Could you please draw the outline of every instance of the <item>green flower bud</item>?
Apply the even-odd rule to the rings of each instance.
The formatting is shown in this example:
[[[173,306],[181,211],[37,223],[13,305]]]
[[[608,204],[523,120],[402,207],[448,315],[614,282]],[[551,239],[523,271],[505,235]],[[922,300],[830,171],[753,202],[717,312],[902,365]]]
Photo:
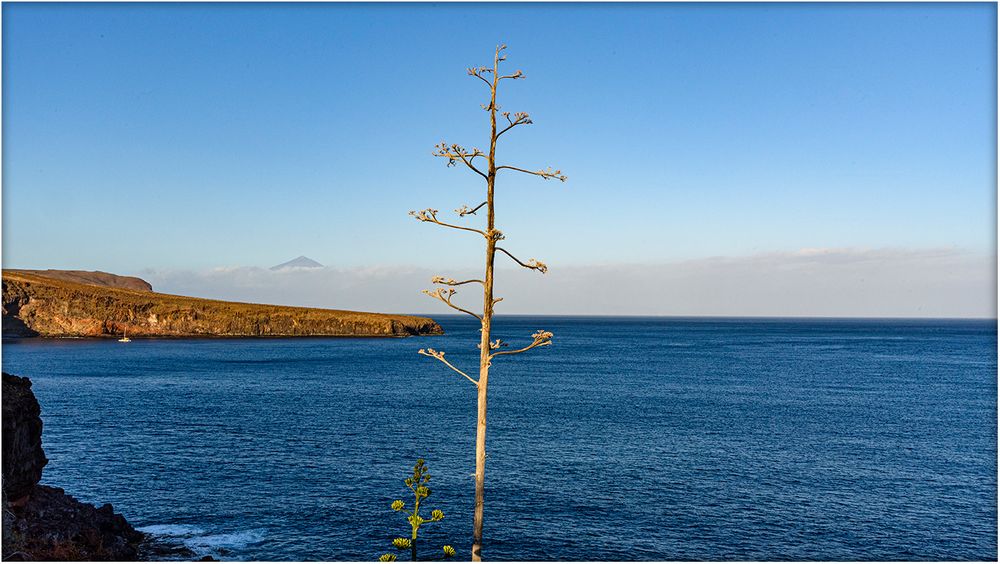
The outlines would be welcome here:
[[[454,548],[452,546],[448,545],[444,545],[443,548],[444,555],[449,558],[455,556],[456,552]]]
[[[401,500],[396,500],[391,504],[391,508],[395,511],[399,511],[403,509],[405,505],[403,501]]]
[[[442,511],[440,510],[433,510],[431,514],[432,519],[435,521],[439,521],[443,519],[444,515]]]
[[[400,537],[395,539],[391,542],[395,547],[399,549],[403,549],[410,548],[411,544],[410,539]]]
[[[397,559],[396,555],[389,553],[388,553],[381,555],[379,558],[379,562],[393,562]]]

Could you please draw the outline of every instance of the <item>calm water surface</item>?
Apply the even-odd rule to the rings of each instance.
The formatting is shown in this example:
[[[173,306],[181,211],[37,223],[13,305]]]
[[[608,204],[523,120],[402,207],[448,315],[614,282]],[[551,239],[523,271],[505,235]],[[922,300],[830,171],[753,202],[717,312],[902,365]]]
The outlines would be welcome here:
[[[555,332],[555,346],[497,360],[490,379],[485,557],[497,560],[775,560],[996,560],[997,555],[997,338],[996,321],[745,320],[653,318],[504,318],[498,320],[500,336],[516,345],[540,327]],[[435,487],[427,509],[442,508],[447,518],[424,528],[427,544],[454,544],[465,556],[471,534],[476,400],[471,383],[415,350],[428,346],[445,350],[450,360],[472,371],[476,365],[476,321],[438,316],[448,335],[403,339],[177,340],[4,342],[3,370],[32,378],[44,414],[44,447],[50,460],[42,479],[92,503],[110,502],[140,528],[222,559],[373,560],[409,527],[388,505],[409,492],[401,482],[416,457],[427,458]]]

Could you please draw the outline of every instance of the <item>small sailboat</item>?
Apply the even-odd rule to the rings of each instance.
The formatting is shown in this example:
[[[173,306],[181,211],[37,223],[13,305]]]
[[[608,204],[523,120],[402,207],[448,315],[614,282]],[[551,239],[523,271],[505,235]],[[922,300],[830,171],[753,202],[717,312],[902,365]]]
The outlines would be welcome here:
[[[127,337],[127,326],[124,331],[123,337],[118,341],[120,342],[125,343],[132,342],[130,341],[132,340]]]

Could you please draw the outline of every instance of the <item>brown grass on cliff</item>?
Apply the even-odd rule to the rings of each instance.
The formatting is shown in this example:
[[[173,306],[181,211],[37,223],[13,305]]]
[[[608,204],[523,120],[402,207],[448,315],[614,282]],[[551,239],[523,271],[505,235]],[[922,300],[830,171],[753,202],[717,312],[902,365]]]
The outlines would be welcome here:
[[[399,336],[419,334],[438,334],[443,331],[436,322],[426,317],[230,302],[87,284],[51,278],[34,272],[3,270],[3,312],[6,330],[8,320],[20,322],[29,330],[48,337],[119,337],[127,329],[129,337],[254,336]]]
[[[60,270],[50,269],[46,270],[9,270],[4,272],[30,274],[71,282],[101,286],[122,288],[143,291],[153,291],[152,285],[139,277],[117,275],[101,271]]]

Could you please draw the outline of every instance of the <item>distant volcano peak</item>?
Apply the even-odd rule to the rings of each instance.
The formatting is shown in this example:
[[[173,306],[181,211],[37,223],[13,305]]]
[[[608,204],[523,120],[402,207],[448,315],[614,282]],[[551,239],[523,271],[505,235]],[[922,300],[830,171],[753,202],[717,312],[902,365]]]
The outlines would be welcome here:
[[[290,268],[321,268],[324,266],[318,262],[305,256],[300,256],[284,263],[282,263],[271,267],[270,270],[280,270]]]

